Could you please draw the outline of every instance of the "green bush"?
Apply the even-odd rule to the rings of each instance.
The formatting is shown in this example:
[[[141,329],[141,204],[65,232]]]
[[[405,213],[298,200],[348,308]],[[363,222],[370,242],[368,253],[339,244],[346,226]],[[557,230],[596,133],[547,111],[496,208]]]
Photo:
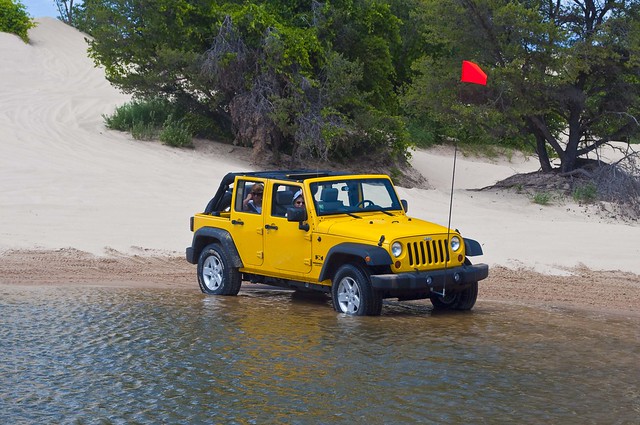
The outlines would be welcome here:
[[[28,30],[36,26],[36,24],[28,14],[24,5],[18,0],[0,0],[0,32],[5,32],[14,34],[20,37],[25,43],[29,43],[28,34]]]
[[[187,113],[181,120],[190,130],[193,136],[230,143],[233,139],[233,135],[230,127],[228,123],[223,123],[216,119],[216,117],[198,115],[194,113]]]
[[[142,124],[144,127],[161,128],[164,123],[173,112],[173,106],[164,100],[156,99],[151,100],[136,100],[125,104],[117,108],[113,115],[104,117],[106,126],[109,128],[122,131],[132,131],[136,127],[139,129]]]
[[[434,145],[438,142],[437,137],[437,132],[438,130],[437,123],[433,122],[428,122],[425,120],[422,122],[414,120],[409,120],[407,123],[407,130],[412,144],[419,148],[428,148]]]
[[[192,136],[188,127],[184,122],[175,120],[173,117],[169,117],[164,124],[164,127],[160,133],[159,137],[162,142],[173,147],[188,147],[192,146]]]
[[[152,140],[157,137],[159,130],[155,125],[149,123],[145,123],[141,121],[136,121],[133,125],[130,131],[134,139],[139,140]]]
[[[104,117],[106,126],[111,129],[131,132],[133,138],[140,140],[150,140],[158,138],[165,144],[176,147],[185,147],[192,146],[192,132],[189,124],[173,105],[164,100],[158,99],[150,100],[136,100],[125,104],[117,108],[113,115]]]
[[[181,119],[175,118],[178,114],[176,108],[167,101],[160,99],[153,99],[149,100],[136,100],[125,104],[117,108],[113,115],[104,117],[106,126],[112,129],[131,132],[133,138],[140,140],[151,140],[158,137],[165,144],[178,147],[191,146],[192,135],[188,125]]]

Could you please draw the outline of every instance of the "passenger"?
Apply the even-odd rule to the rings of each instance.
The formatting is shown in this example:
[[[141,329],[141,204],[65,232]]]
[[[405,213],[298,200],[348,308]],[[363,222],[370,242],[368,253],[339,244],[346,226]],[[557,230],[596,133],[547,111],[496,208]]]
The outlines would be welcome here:
[[[305,203],[303,194],[301,189],[294,194],[293,199],[293,208],[288,208],[289,212],[293,214],[299,218],[297,219],[303,218],[299,223],[299,228],[303,230],[308,231],[309,230],[309,226],[307,222],[307,213],[305,207]],[[305,211],[295,211],[295,209],[301,209]]]
[[[261,213],[264,187],[262,183],[255,183],[250,192],[244,200],[243,203],[243,210]]]
[[[304,198],[302,192],[302,190],[298,190],[294,195],[293,200],[293,206],[297,208],[304,208],[305,206]]]

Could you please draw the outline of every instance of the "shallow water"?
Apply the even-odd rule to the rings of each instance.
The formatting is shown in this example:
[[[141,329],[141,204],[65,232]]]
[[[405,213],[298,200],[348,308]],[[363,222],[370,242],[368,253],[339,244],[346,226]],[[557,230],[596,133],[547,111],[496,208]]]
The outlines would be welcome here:
[[[119,288],[21,287],[0,286],[0,423],[76,423],[80,424],[179,423],[297,423],[395,423],[491,423],[625,424],[638,423],[640,416],[640,318],[479,302],[471,313],[434,314],[425,303],[386,302],[381,317],[352,318],[335,313],[326,299],[298,297],[282,291],[262,290],[243,291],[238,297],[213,297],[187,290],[156,290]]]

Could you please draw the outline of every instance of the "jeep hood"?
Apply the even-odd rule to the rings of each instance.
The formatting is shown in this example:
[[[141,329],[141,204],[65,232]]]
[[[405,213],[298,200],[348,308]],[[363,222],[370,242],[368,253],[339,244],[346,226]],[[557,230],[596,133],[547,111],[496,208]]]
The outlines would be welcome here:
[[[407,237],[414,237],[424,235],[447,234],[447,227],[430,222],[414,218],[410,218],[405,216],[388,216],[381,214],[372,215],[362,215],[360,219],[355,218],[348,216],[346,218],[341,216],[323,220],[318,225],[317,232],[327,234],[344,237],[350,239],[377,243],[383,234],[386,242]]]

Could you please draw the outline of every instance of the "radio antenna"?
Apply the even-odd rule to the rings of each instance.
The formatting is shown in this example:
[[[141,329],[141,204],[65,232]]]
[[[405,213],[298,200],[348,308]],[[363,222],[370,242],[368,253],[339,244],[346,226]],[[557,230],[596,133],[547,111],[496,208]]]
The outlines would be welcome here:
[[[447,228],[448,230],[447,239],[449,238],[451,222],[452,214],[453,203],[454,191],[454,187],[456,167],[457,151],[457,145],[454,145],[454,153],[453,166],[450,197],[449,211],[448,220],[448,224]]]
[[[446,272],[448,268],[449,264],[449,260],[450,232],[452,215],[453,201],[454,191],[455,177],[457,157],[457,144],[454,144],[454,150],[453,165],[451,185],[450,196],[449,211],[448,216],[447,233],[445,253],[445,272],[443,276],[443,288],[441,293],[433,291],[434,293],[443,297],[446,295]]]

